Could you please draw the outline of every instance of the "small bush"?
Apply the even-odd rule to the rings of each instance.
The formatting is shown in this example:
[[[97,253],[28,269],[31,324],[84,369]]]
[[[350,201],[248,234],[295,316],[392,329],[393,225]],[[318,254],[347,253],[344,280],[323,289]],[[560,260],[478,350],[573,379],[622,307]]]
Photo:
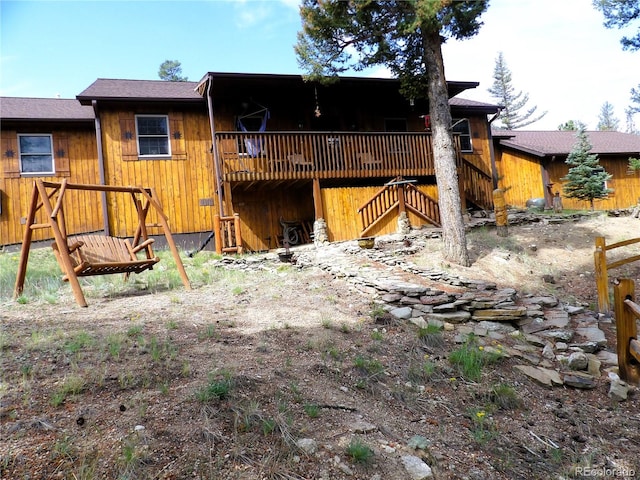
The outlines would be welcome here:
[[[374,453],[372,449],[367,445],[358,439],[353,439],[347,447],[345,453],[353,462],[358,463],[367,463],[373,457]]]

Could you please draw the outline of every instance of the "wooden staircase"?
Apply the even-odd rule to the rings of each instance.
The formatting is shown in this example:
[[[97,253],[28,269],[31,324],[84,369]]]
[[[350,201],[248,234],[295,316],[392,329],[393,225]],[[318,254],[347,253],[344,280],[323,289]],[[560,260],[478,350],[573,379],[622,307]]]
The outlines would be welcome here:
[[[361,236],[365,236],[388,214],[396,209],[400,212],[410,210],[424,220],[440,227],[440,213],[437,201],[422,192],[416,187],[401,177],[396,177],[379,190],[372,198],[358,209],[362,227]]]
[[[418,189],[415,185],[399,176],[390,181],[382,188],[367,202],[358,209],[362,227],[361,236],[365,236],[387,215],[391,212],[397,210],[401,212],[409,210],[424,220],[436,226],[441,226],[441,220],[438,202]],[[492,177],[465,159],[460,159],[459,166],[460,190],[464,197],[465,201],[473,204],[477,207],[487,210],[493,210],[493,192],[494,188]]]
[[[493,210],[493,194],[494,186],[492,177],[468,161],[463,158],[459,164],[460,189],[463,194],[466,201],[475,205],[475,206],[485,210]]]

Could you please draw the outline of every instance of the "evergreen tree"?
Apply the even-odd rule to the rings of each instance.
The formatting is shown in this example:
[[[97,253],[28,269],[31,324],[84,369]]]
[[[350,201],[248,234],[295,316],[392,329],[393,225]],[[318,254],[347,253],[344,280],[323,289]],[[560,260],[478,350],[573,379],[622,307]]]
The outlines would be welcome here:
[[[606,188],[606,182],[613,177],[600,166],[598,156],[590,153],[592,146],[584,129],[580,129],[576,135],[577,140],[567,158],[566,162],[570,167],[566,176],[560,180],[567,182],[563,185],[564,196],[568,198],[575,198],[589,202],[592,211],[594,208],[594,200],[604,198],[614,190]]]
[[[158,75],[161,80],[169,81],[180,82],[188,81],[188,78],[180,75],[182,74],[181,63],[176,60],[165,60],[159,67]]]
[[[448,37],[460,39],[476,35],[481,25],[480,16],[487,8],[488,0],[459,0],[454,2],[438,0],[388,0],[382,1],[360,0],[303,0],[300,10],[303,27],[295,47],[300,66],[308,73],[306,78],[320,81],[335,77],[350,68],[359,70],[376,65],[385,65],[400,80],[402,93],[408,98],[428,98],[433,140],[434,160],[442,224],[444,257],[453,262],[463,265],[470,265],[460,200],[454,144],[441,44]]]
[[[604,26],[607,28],[614,28],[612,27],[622,28],[629,26],[630,22],[640,20],[640,2],[637,0],[593,0],[594,7],[602,12],[605,18]],[[640,49],[640,29],[634,36],[628,37],[624,36],[621,40],[623,46],[623,50],[636,50]]]
[[[629,107],[629,109],[632,114],[639,113],[640,113],[640,84],[638,84],[637,90],[636,88],[632,88],[630,92],[631,98],[630,96],[631,104]]]
[[[619,120],[615,117],[613,105],[607,101],[602,105],[599,117],[599,121],[597,127],[598,130],[603,131],[617,131],[619,127]]]
[[[494,81],[493,86],[487,90],[499,103],[503,107],[498,118],[502,123],[501,128],[508,130],[512,130],[529,125],[541,119],[546,115],[546,111],[536,116],[537,105],[527,109],[525,113],[520,113],[526,106],[529,101],[529,96],[521,91],[516,94],[512,82],[512,75],[504,59],[502,52],[499,52],[494,69],[493,77]]]
[[[565,131],[577,131],[581,129],[586,129],[586,125],[582,122],[578,120],[570,120],[558,126],[558,130]]]

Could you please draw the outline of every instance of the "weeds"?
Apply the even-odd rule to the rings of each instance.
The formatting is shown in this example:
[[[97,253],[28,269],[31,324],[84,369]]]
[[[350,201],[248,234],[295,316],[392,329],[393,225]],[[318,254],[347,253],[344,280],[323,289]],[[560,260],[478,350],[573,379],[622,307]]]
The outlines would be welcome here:
[[[444,339],[442,333],[443,327],[435,324],[428,324],[427,326],[419,329],[418,332],[418,337],[425,346],[433,348],[440,347],[444,344]]]
[[[62,386],[54,392],[49,402],[55,407],[62,405],[69,395],[76,395],[82,392],[86,388],[86,383],[84,379],[77,375],[72,375],[65,378]]]
[[[484,351],[484,347],[478,344],[474,336],[471,334],[463,346],[451,352],[449,359],[451,363],[457,366],[462,376],[469,381],[480,381],[483,366],[497,362],[503,356],[499,353],[488,353]]]
[[[355,463],[366,463],[370,461],[374,454],[373,450],[367,445],[358,439],[352,439],[345,451],[346,455]]]
[[[196,397],[200,402],[205,403],[214,400],[221,400],[226,398],[229,394],[233,385],[233,380],[230,374],[225,372],[215,377],[209,376],[211,377],[209,383],[204,387],[200,389],[196,392]]]

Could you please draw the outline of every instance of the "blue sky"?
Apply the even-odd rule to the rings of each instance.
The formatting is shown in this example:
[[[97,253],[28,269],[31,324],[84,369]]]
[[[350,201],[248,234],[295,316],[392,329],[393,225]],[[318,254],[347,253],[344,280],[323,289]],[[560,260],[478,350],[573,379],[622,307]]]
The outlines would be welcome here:
[[[158,66],[167,58],[181,61],[183,74],[197,82],[207,71],[271,73],[301,73],[293,51],[297,32],[301,27],[296,0],[196,1],[52,1],[0,0],[0,95],[9,96],[73,98],[98,78],[157,79]],[[630,89],[640,84],[640,52],[622,52],[619,40],[623,32],[603,28],[601,14],[591,7],[591,0],[492,0],[489,9],[483,16],[484,25],[477,37],[459,42],[451,41],[444,46],[446,75],[449,80],[480,81],[479,88],[463,93],[464,97],[495,104],[487,90],[491,85],[496,56],[501,50],[512,74],[515,89],[529,94],[529,105],[548,112],[546,117],[527,129],[554,129],[566,120],[578,119],[595,129],[602,104],[607,101],[612,103],[624,129],[624,109],[629,105]],[[370,76],[387,76],[384,69],[365,73]],[[636,115],[636,127],[640,127],[640,115]]]

